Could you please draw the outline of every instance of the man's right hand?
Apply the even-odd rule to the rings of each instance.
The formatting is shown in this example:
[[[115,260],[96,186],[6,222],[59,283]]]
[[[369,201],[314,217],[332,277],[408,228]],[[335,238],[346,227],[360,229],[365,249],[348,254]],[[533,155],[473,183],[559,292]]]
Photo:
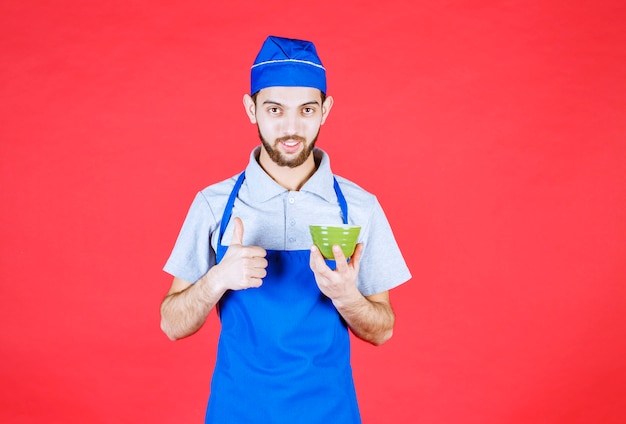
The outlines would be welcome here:
[[[238,290],[261,286],[262,280],[266,275],[267,262],[265,249],[257,246],[243,246],[243,224],[240,218],[234,218],[234,231],[232,241],[220,263],[210,268],[208,272],[194,284],[175,277],[169,291],[161,305],[161,328],[172,341],[189,336],[199,330],[204,323],[209,313],[219,301],[227,290]]]
[[[231,242],[225,254],[220,263],[213,267],[215,282],[225,290],[240,290],[249,288],[260,287],[262,284],[262,279],[267,275],[266,270],[268,263],[265,258],[267,253],[264,248],[257,246],[242,246],[244,229],[242,220],[238,217],[234,217],[234,230]]]

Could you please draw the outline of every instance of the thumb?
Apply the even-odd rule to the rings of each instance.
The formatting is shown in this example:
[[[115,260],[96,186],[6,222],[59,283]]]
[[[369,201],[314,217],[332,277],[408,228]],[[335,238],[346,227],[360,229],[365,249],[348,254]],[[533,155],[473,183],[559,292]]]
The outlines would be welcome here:
[[[230,245],[236,244],[241,245],[243,240],[243,235],[244,229],[242,220],[238,217],[234,217],[234,227],[233,236]]]

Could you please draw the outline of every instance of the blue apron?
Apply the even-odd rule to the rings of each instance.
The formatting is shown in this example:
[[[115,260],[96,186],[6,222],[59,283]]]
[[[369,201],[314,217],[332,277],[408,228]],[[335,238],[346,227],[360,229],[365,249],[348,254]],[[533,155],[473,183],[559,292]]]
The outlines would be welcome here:
[[[361,422],[351,370],[349,336],[346,324],[329,299],[320,292],[309,265],[310,250],[285,251],[267,250],[267,274],[260,288],[226,292],[218,305],[221,329],[205,423],[218,424],[357,424]],[[217,262],[221,260],[228,247],[220,243],[230,218],[235,200],[245,177],[242,172],[231,193],[222,217],[218,241]],[[345,223],[348,219],[345,199],[335,179],[334,185]]]

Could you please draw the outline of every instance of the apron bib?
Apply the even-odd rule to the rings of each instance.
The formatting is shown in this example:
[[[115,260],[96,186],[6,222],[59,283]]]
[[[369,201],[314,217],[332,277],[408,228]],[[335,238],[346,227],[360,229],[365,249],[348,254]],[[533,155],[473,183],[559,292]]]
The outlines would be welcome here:
[[[205,423],[214,424],[356,424],[361,423],[350,365],[350,341],[347,326],[329,299],[320,292],[309,265],[310,250],[283,251],[267,250],[267,274],[260,288],[226,292],[217,306],[222,324]],[[221,260],[228,247],[221,244],[221,239],[230,218],[234,202],[245,177],[243,172],[232,191],[222,218],[218,240],[217,263]],[[343,214],[344,223],[347,223],[347,205],[336,181],[335,188]],[[334,261],[327,261],[332,267]]]

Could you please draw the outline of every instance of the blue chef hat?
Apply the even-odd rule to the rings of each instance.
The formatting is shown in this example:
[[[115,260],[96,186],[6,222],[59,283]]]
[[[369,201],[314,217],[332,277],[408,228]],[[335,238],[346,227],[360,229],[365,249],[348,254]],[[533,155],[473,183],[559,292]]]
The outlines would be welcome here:
[[[251,68],[251,95],[264,88],[275,86],[296,86],[317,88],[326,94],[326,77],[324,68],[312,42],[308,41],[269,36],[265,41]]]

